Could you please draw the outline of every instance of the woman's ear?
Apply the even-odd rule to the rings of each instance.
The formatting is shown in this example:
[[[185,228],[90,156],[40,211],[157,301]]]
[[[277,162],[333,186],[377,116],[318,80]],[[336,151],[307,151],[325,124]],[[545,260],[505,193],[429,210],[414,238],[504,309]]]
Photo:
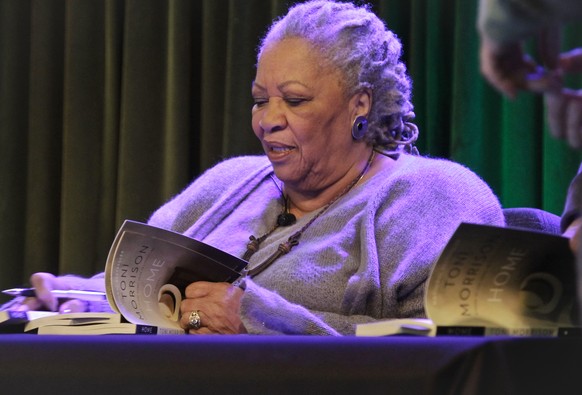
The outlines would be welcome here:
[[[371,111],[372,101],[372,93],[371,89],[366,88],[361,90],[354,94],[351,100],[353,111],[353,115],[352,113],[354,119],[359,116],[367,117]]]

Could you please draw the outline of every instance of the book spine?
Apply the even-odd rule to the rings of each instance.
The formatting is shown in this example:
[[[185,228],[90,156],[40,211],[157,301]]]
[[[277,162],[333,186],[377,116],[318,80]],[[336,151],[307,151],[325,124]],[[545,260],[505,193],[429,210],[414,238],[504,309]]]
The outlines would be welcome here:
[[[485,335],[485,328],[477,326],[437,326],[436,331],[436,336],[481,336]]]
[[[530,336],[547,337],[582,337],[582,328],[578,327],[550,328],[537,328],[533,327],[515,328],[489,327],[477,326],[437,326],[436,332],[436,336],[517,336],[526,337]]]
[[[174,328],[170,328],[154,326],[150,325],[136,324],[135,330],[135,334],[144,335],[166,335],[181,334],[185,334],[184,329]]]

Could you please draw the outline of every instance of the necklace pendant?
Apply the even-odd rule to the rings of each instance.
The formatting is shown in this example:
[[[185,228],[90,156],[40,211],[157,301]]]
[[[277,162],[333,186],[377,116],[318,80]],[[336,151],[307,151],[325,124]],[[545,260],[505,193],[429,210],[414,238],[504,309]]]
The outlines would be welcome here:
[[[304,231],[336,201],[349,192],[364,176],[370,167],[374,158],[375,152],[373,149],[365,167],[359,175],[336,196],[329,202],[298,231],[289,237],[287,241],[280,244],[275,252],[265,261],[248,271],[248,276],[252,278],[264,270],[280,257],[290,252],[293,247],[299,244],[299,240]],[[284,196],[285,204],[284,212],[278,216],[276,225],[268,232],[258,239],[254,236],[250,236],[250,241],[247,245],[247,250],[243,257],[247,262],[253,254],[258,250],[260,245],[277,227],[293,225],[296,221],[296,216],[288,212],[289,206],[289,200]]]
[[[279,226],[283,226],[283,227],[292,225],[296,222],[296,218],[294,214],[286,212],[279,215],[278,214],[277,221],[277,225]]]

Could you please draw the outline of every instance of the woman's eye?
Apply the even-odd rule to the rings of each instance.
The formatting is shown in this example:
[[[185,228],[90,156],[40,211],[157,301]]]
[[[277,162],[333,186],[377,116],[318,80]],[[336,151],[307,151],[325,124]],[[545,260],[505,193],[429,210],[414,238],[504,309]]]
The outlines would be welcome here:
[[[253,98],[254,105],[259,107],[263,105],[268,102],[268,100],[263,98]]]
[[[307,100],[303,98],[286,98],[285,101],[291,106],[297,106],[301,104]]]

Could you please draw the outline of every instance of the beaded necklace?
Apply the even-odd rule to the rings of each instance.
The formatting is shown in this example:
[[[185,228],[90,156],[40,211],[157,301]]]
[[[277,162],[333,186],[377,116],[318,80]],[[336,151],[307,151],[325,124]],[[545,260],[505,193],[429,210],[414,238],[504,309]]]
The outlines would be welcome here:
[[[268,258],[253,268],[247,271],[247,276],[252,277],[258,274],[264,270],[280,257],[290,252],[292,248],[298,244],[300,238],[305,230],[318,218],[327,211],[329,207],[346,194],[362,179],[369,169],[373,161],[375,154],[375,150],[373,150],[367,162],[365,167],[359,175],[355,178],[337,195],[329,202],[309,221],[300,229],[289,237],[286,242],[280,244],[277,250]],[[242,259],[248,261],[253,254],[259,249],[261,243],[269,236],[280,226],[285,226],[292,225],[295,221],[295,215],[288,213],[288,199],[285,197],[284,212],[278,216],[277,221],[273,228],[258,238],[253,235],[249,237],[250,241],[247,245],[247,249]]]

